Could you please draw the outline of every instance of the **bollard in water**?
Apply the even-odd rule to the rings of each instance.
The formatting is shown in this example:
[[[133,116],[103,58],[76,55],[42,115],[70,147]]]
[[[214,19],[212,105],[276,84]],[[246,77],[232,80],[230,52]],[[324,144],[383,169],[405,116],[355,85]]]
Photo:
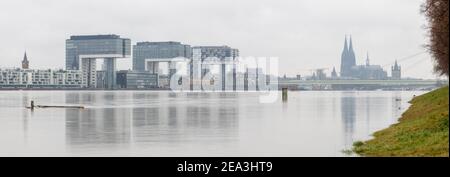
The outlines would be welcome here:
[[[285,102],[286,102],[288,98],[288,94],[287,96],[288,92],[288,89],[286,88],[282,88],[282,101]]]
[[[34,101],[32,99],[30,106],[31,109],[34,109],[35,105],[34,106]]]

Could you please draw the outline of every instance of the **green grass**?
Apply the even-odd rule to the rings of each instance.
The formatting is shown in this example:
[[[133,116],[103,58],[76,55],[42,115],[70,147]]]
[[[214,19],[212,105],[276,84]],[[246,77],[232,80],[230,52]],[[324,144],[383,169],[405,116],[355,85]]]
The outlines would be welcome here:
[[[386,129],[379,131],[374,134],[374,139],[364,142],[355,142],[354,144],[353,151],[362,156],[440,156],[449,157],[449,151],[449,88],[448,86],[417,97],[410,101],[411,107],[401,116],[399,123],[393,125]]]

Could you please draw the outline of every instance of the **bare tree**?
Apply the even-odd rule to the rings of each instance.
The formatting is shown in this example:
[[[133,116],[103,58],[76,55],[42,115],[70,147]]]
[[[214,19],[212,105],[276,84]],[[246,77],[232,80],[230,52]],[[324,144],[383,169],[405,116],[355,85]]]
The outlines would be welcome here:
[[[440,75],[444,75],[449,76],[449,64],[448,66],[449,58],[449,0],[426,0],[422,6],[421,12],[427,17],[428,23],[427,27],[429,34],[430,40],[426,46],[429,51],[432,55],[435,60],[435,71]]]

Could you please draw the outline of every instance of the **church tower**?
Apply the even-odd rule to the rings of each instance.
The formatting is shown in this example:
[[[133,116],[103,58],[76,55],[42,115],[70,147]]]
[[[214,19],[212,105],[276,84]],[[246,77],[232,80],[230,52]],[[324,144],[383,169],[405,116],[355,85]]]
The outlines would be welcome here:
[[[394,66],[391,67],[392,77],[393,80],[400,80],[401,78],[401,68],[398,64],[396,59]]]
[[[333,78],[337,78],[338,76],[337,72],[336,71],[335,67],[333,67],[333,72],[332,70],[331,77]]]
[[[353,75],[352,69],[355,65],[356,67],[356,59],[355,54],[353,48],[353,44],[352,39],[350,36],[349,45],[347,42],[347,35],[345,38],[344,44],[344,48],[342,52],[341,59],[341,68],[340,72],[341,77],[352,77]]]
[[[353,47],[352,37],[350,36],[349,52],[348,56],[349,64],[351,67],[356,66],[356,59]]]
[[[29,61],[28,61],[26,52],[25,52],[22,62],[22,69],[29,69]]]
[[[348,76],[348,72],[349,68],[347,64],[348,53],[347,36],[345,36],[344,46],[341,56],[341,63],[340,72],[341,77],[346,77]]]

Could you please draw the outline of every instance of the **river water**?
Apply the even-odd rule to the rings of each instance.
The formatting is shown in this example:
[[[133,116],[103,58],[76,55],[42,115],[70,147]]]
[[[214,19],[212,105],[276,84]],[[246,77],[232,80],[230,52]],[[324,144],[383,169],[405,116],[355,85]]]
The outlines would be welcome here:
[[[351,148],[354,141],[370,139],[372,133],[394,123],[409,106],[408,101],[415,95],[419,95],[424,92],[400,91],[315,91],[289,92],[288,101],[283,103],[280,99],[273,103],[259,103],[260,93],[175,93],[167,91],[0,91],[0,156],[348,156],[342,151]],[[84,105],[86,109],[70,109],[54,108],[29,110],[25,108],[32,99],[39,105]]]

